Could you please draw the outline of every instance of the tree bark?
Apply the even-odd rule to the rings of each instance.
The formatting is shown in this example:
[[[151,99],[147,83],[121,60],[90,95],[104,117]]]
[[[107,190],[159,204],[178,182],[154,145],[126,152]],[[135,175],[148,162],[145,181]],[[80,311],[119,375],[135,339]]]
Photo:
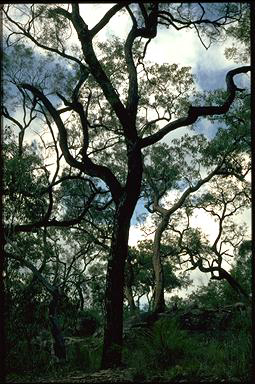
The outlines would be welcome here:
[[[161,313],[165,311],[164,288],[164,280],[163,267],[160,252],[160,246],[162,235],[168,224],[169,219],[169,215],[164,214],[162,219],[155,233],[153,247],[153,265],[155,276],[154,300],[154,304],[153,313]]]
[[[130,310],[132,313],[136,312],[137,309],[134,300],[134,295],[133,297],[132,287],[134,278],[132,266],[130,258],[130,255],[128,254],[125,267],[125,286],[124,291],[126,299],[127,299]]]
[[[107,269],[105,297],[105,304],[106,318],[104,332],[104,341],[102,361],[101,365],[103,369],[121,366],[121,362],[123,338],[123,306],[124,296],[125,274],[125,265],[128,255],[128,243],[130,223],[134,210],[140,194],[143,166],[141,150],[134,145],[128,152],[128,173],[125,188],[122,189],[122,194],[116,205],[112,237]]]
[[[122,348],[123,318],[124,281],[124,275],[125,261],[127,257],[128,249],[129,222],[123,222],[120,212],[117,216],[113,232],[111,249],[108,262],[106,282],[105,299],[105,306],[106,318],[104,330],[104,340],[102,362],[102,369],[117,367],[121,365]]]
[[[58,290],[59,289],[55,289],[52,295],[52,300],[49,305],[49,317],[51,324],[51,331],[54,341],[54,342],[53,346],[56,357],[60,360],[66,360],[66,351],[64,338],[63,338],[61,330],[58,323],[57,316],[57,312],[60,296]]]

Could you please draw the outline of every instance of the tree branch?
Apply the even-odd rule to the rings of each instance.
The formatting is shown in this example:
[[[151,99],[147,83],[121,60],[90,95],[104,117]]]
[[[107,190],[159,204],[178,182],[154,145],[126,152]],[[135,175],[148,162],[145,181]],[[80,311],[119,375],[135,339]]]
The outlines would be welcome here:
[[[7,228],[8,234],[12,233],[29,232],[36,232],[37,228],[48,227],[69,227],[76,224],[80,223],[90,207],[90,203],[91,203],[94,197],[94,196],[89,198],[85,208],[84,209],[80,215],[76,218],[68,220],[59,221],[54,218],[52,220],[48,220],[47,216],[42,220],[38,222],[19,225],[13,225],[11,228]]]
[[[92,39],[99,31],[105,27],[110,20],[120,9],[129,4],[131,3],[129,2],[121,2],[123,3],[116,4],[108,11],[106,13],[100,21],[90,30],[90,35]]]
[[[84,172],[93,177],[99,177],[107,184],[111,191],[114,201],[117,202],[120,196],[122,188],[120,183],[110,169],[105,166],[98,165],[92,162],[88,156],[84,156],[83,162],[77,161],[71,154],[68,147],[67,132],[63,122],[58,111],[54,107],[47,97],[40,91],[35,87],[29,84],[23,83],[19,86],[25,89],[27,89],[40,99],[44,105],[51,115],[54,121],[57,126],[59,132],[60,142],[60,147],[67,163],[71,166]]]
[[[61,56],[69,60],[70,60],[74,61],[80,65],[83,65],[80,60],[73,56],[67,54],[58,50],[59,49],[52,48],[46,45],[40,43],[32,36],[30,32],[21,27],[20,23],[17,22],[10,17],[7,12],[3,9],[4,12],[8,20],[16,26],[22,33],[22,34],[28,38],[35,44],[39,47],[48,51],[56,53]],[[67,14],[71,15],[68,12],[63,9],[61,10],[64,12],[66,12],[65,16],[67,17]]]
[[[169,123],[157,132],[147,137],[139,139],[139,144],[142,149],[143,148],[152,145],[160,140],[166,135],[175,129],[193,124],[200,116],[205,116],[218,115],[225,114],[229,109],[231,105],[235,98],[236,91],[243,91],[235,85],[233,78],[236,74],[246,73],[251,70],[251,66],[243,66],[230,71],[226,74],[226,80],[228,96],[225,102],[220,106],[214,106],[196,107],[190,106],[187,116],[178,119],[174,121]]]
[[[40,272],[30,261],[26,260],[8,252],[5,252],[5,256],[8,258],[13,259],[19,261],[21,265],[23,265],[32,271],[33,273],[36,277],[43,285],[47,290],[49,292],[52,294],[54,293],[55,287],[48,282],[46,278],[44,278]]]

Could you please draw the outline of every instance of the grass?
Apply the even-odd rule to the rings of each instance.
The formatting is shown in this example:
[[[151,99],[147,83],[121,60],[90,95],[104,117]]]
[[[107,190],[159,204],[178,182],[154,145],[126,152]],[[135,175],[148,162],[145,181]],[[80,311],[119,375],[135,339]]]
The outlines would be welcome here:
[[[251,380],[252,352],[250,326],[249,318],[247,319],[247,314],[242,318],[240,314],[237,314],[229,330],[215,334],[208,334],[205,338],[205,334],[191,333],[180,330],[177,322],[173,320],[161,320],[155,323],[154,327],[149,331],[143,331],[137,332],[127,344],[124,353],[124,359],[129,367],[134,368],[134,380],[148,380],[154,377],[157,381],[186,379],[198,380],[202,379],[213,380],[222,380],[242,382],[247,382]],[[130,354],[131,347],[133,352]]]

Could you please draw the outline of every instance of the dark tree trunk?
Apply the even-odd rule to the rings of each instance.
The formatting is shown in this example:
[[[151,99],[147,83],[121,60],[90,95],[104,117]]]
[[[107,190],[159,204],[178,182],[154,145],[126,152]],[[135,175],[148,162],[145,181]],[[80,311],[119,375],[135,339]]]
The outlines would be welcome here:
[[[219,278],[222,279],[226,279],[227,281],[233,289],[237,292],[241,299],[248,300],[249,300],[249,296],[238,282],[238,281],[225,270],[221,268],[220,267],[219,274]]]
[[[60,360],[66,360],[66,352],[65,343],[57,318],[59,301],[60,299],[60,295],[58,289],[57,290],[56,288],[52,294],[52,300],[49,305],[49,317],[51,324],[51,331],[53,338],[54,342],[53,346],[56,357]]]
[[[103,369],[121,366],[122,349],[123,339],[123,306],[124,296],[125,274],[125,265],[128,255],[128,243],[130,223],[135,207],[139,197],[142,177],[142,157],[140,149],[133,145],[128,152],[128,173],[126,185],[122,190],[121,196],[116,206],[110,254],[109,255],[106,280],[105,303],[106,318],[104,332],[104,340],[102,360],[101,366]]]
[[[115,226],[112,241],[111,251],[109,256],[107,272],[105,298],[106,319],[104,333],[104,341],[102,361],[102,369],[116,367],[121,365],[122,347],[123,319],[124,279],[125,261],[127,257],[128,249],[129,222],[122,222],[118,216]]]

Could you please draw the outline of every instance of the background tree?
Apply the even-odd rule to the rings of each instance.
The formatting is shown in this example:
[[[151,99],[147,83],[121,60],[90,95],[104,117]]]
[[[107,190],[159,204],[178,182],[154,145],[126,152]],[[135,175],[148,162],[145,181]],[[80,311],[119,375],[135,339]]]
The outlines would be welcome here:
[[[196,301],[200,303],[204,306],[219,307],[223,305],[232,305],[240,300],[240,296],[238,291],[232,289],[227,280],[223,279],[220,281],[210,280],[207,286],[202,286],[195,291],[195,292],[191,294],[190,299]],[[240,284],[244,288],[247,295],[251,295],[251,254],[250,241],[244,241],[235,253],[234,261],[231,268],[229,272]],[[242,268],[240,262],[240,258],[242,258]]]
[[[155,274],[155,287],[156,297],[154,310],[157,312],[163,312],[165,307],[163,291],[164,289],[164,281],[163,272],[161,264],[161,241],[164,231],[168,228],[172,215],[182,207],[189,196],[194,196],[195,192],[215,177],[221,177],[222,172],[225,177],[230,176],[232,172],[237,174],[239,178],[244,178],[240,172],[241,162],[240,158],[238,170],[231,169],[229,159],[233,156],[230,149],[214,152],[214,158],[209,164],[208,157],[209,150],[214,151],[213,146],[217,146],[217,138],[212,143],[207,141],[202,135],[188,136],[181,140],[181,145],[178,140],[175,146],[167,147],[166,145],[162,146],[154,147],[150,158],[153,165],[146,166],[146,175],[147,187],[145,187],[144,193],[148,200],[147,207],[151,213],[155,212],[158,216],[154,238],[153,255],[153,262]],[[171,208],[167,208],[167,204],[160,201],[172,190],[179,193],[179,195],[172,204]],[[235,157],[235,167],[237,167],[238,161]],[[236,155],[237,150],[236,146],[234,150]],[[203,178],[200,170],[203,169]],[[245,169],[245,174],[249,171]]]
[[[187,202],[188,206],[194,208],[194,207],[202,209],[211,214],[215,218],[218,228],[213,241],[209,241],[203,230],[190,226],[190,208],[185,213],[183,217],[186,223],[180,228],[177,227],[177,221],[174,220],[169,227],[173,234],[172,241],[176,243],[179,248],[179,260],[182,264],[191,263],[190,271],[197,268],[202,272],[211,273],[211,279],[220,280],[225,279],[236,292],[241,299],[248,299],[248,293],[244,290],[239,281],[235,279],[234,275],[227,271],[224,263],[231,262],[237,249],[247,236],[247,229],[244,223],[237,224],[235,215],[250,203],[246,188],[238,190],[237,185],[229,178],[227,183],[233,187],[229,190],[225,187],[226,180],[215,180],[212,184],[210,192],[203,193],[200,198],[190,199],[199,202],[198,205]],[[178,224],[181,224],[181,215],[179,214]]]
[[[153,242],[150,240],[146,240],[142,241],[139,241],[137,247],[131,247],[129,252],[131,253],[131,265],[133,278],[131,284],[133,298],[137,297],[140,298],[145,295],[148,301],[149,310],[152,311],[155,304],[156,297],[155,292],[157,287],[156,286],[155,272],[153,266],[152,251],[153,253]],[[169,293],[176,288],[185,288],[190,284],[190,280],[185,276],[182,275],[171,259],[171,254],[173,250],[171,246],[162,244],[161,255],[162,267],[164,275],[164,282],[163,291]]]

